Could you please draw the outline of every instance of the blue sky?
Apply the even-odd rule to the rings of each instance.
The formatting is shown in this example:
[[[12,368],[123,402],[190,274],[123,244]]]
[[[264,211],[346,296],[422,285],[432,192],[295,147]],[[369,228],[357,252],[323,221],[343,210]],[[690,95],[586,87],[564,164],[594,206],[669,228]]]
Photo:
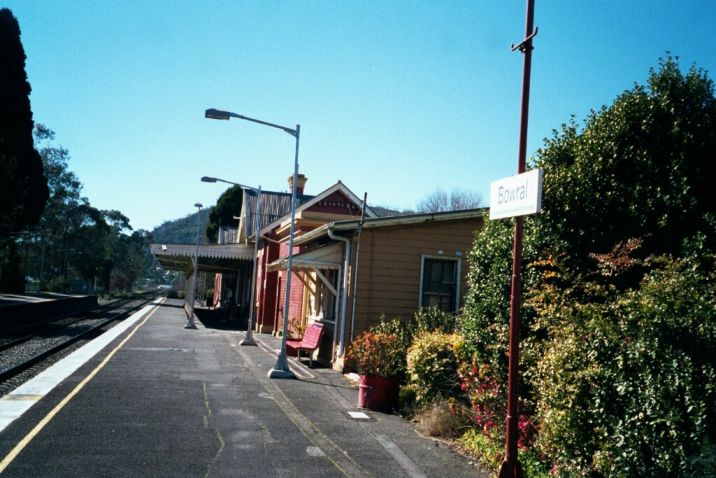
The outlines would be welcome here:
[[[96,208],[122,210],[134,228],[148,229],[192,212],[194,203],[214,204],[224,186],[199,182],[206,174],[282,192],[293,167],[294,139],[282,131],[239,120],[214,121],[203,118],[205,108],[215,107],[291,127],[301,124],[300,170],[309,177],[306,193],[318,193],[340,179],[360,197],[366,191],[371,204],[413,209],[418,201],[437,188],[479,191],[487,205],[490,181],[516,173],[522,57],[508,48],[524,36],[524,1],[339,1],[124,1],[0,0],[0,6],[9,7],[20,21],[35,120],[56,131],[56,142],[71,151],[70,167],[84,183],[84,193]],[[679,57],[683,68],[695,64],[716,75],[716,53],[713,48],[716,1],[556,1],[536,0],[535,25],[539,27],[534,49],[528,152],[530,156],[572,114],[581,122],[588,112],[610,102],[621,92],[644,80],[666,50]]]

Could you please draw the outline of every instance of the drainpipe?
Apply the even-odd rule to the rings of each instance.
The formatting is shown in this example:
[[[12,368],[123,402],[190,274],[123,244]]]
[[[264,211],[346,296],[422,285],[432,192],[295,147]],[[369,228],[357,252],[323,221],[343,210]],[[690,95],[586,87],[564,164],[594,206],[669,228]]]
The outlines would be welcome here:
[[[355,269],[353,279],[352,311],[352,316],[350,334],[350,343],[352,343],[354,336],[355,315],[356,307],[356,297],[358,281],[359,262],[360,250],[360,241],[362,229],[365,217],[365,212],[367,197],[367,192],[364,193],[363,205],[361,213],[361,219],[358,227],[357,238],[356,252]]]
[[[351,240],[344,237],[334,235],[332,230],[329,227],[328,232],[328,236],[333,240],[344,241],[346,249],[343,270],[342,300],[341,307],[340,329],[339,346],[337,356],[340,357],[344,355],[345,335],[345,331],[347,308],[348,282],[351,248]]]

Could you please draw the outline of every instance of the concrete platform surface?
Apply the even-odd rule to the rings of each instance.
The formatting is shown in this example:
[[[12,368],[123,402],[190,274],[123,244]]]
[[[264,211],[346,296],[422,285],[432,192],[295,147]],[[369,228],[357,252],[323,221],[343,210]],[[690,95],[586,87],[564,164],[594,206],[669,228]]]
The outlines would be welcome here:
[[[397,416],[364,410],[367,419],[354,420],[348,412],[356,412],[357,391],[341,374],[329,369],[309,369],[291,359],[297,380],[268,379],[267,373],[275,363],[279,339],[257,334],[258,347],[238,346],[245,333],[207,328],[198,323],[198,330],[183,329],[186,320],[180,302],[170,300],[149,309],[130,326],[45,395],[27,396],[35,404],[0,431],[0,473],[4,477],[331,477],[448,477],[487,476],[446,446],[417,436],[412,425]],[[12,400],[23,401],[25,394],[18,394]]]

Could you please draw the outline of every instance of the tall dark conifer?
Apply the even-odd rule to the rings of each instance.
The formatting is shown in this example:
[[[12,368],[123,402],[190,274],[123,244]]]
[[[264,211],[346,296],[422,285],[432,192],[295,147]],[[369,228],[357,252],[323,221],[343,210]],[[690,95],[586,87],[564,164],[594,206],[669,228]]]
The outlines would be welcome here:
[[[33,143],[33,121],[29,97],[31,90],[25,70],[25,53],[20,40],[20,30],[17,20],[9,9],[3,8],[0,12],[0,223],[3,230],[2,235],[6,237],[8,231],[16,231],[37,223],[48,197],[48,189],[41,158]]]
[[[22,288],[22,277],[12,253],[15,249],[13,234],[37,223],[43,211],[49,192],[41,158],[33,143],[33,121],[29,98],[31,90],[25,70],[26,55],[20,40],[20,30],[17,20],[9,9],[3,8],[0,12],[0,288],[15,291]]]

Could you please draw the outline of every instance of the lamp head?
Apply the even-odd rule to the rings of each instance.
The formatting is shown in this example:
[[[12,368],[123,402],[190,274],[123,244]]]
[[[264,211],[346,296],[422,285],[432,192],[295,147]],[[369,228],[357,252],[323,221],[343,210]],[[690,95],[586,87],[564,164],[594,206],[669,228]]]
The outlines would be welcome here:
[[[231,112],[211,108],[205,110],[205,118],[223,120],[229,120],[231,116]]]
[[[198,208],[202,208],[203,206],[203,204],[198,202],[193,205]]]
[[[201,179],[202,182],[212,183],[216,183],[217,182],[217,178],[213,177],[203,176]]]

